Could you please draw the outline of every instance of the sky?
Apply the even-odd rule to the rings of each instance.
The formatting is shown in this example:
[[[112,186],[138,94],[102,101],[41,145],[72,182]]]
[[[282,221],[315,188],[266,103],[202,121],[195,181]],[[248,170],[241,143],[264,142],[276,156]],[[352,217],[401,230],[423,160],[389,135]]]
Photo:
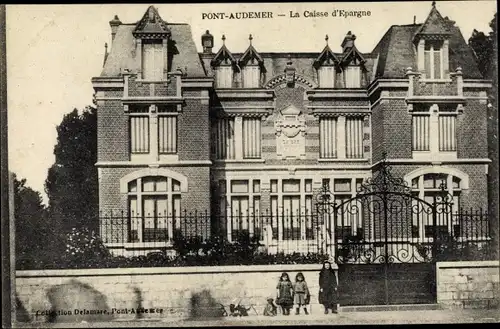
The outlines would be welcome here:
[[[26,178],[29,186],[41,193],[46,204],[47,198],[43,189],[48,169],[55,161],[53,150],[57,140],[56,126],[60,123],[64,115],[76,108],[80,110],[92,104],[93,89],[90,78],[101,75],[105,42],[111,47],[110,20],[117,14],[123,23],[134,23],[140,20],[149,4],[91,4],[85,5],[7,5],[7,49],[9,169],[21,178]],[[201,52],[201,35],[208,29],[215,38],[215,53],[221,45],[222,34],[226,35],[226,46],[233,52],[244,52],[248,46],[248,35],[252,34],[254,47],[260,52],[319,52],[325,47],[325,35],[329,36],[329,44],[333,51],[339,51],[344,36],[349,30],[357,36],[356,45],[361,52],[370,52],[391,25],[412,24],[416,15],[416,23],[423,23],[431,8],[431,1],[402,1],[398,2],[365,3],[331,2],[308,3],[176,4],[154,4],[162,18],[169,23],[187,23],[191,25],[194,41]],[[471,1],[437,1],[437,8],[443,16],[454,20],[467,41],[474,29],[487,33],[491,30],[488,25],[496,11],[496,1]],[[246,11],[273,12],[273,19],[222,20],[204,19],[202,14],[223,12],[233,13]],[[358,17],[331,17],[332,10],[355,10],[370,11],[370,16]],[[304,11],[329,12],[329,17],[304,17]],[[299,13],[300,17],[291,19],[290,11]],[[285,18],[276,16],[285,13]]]

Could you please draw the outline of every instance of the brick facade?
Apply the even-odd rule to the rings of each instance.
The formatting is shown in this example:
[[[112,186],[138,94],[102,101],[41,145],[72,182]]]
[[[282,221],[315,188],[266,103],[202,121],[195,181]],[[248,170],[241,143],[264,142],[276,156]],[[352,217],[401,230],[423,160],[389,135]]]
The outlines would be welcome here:
[[[300,180],[300,189],[305,189],[306,182],[312,182],[312,191],[301,190],[300,209],[306,209],[304,195],[317,194],[324,179],[365,179],[375,174],[379,161],[386,159],[393,168],[392,174],[402,178],[418,170],[456,172],[467,184],[460,192],[460,205],[466,208],[486,208],[488,203],[487,169],[488,163],[486,106],[482,96],[488,85],[479,79],[477,67],[471,63],[471,51],[464,41],[454,42],[449,61],[445,65],[446,81],[425,80],[418,56],[422,56],[414,38],[425,38],[426,24],[390,27],[399,40],[384,40],[370,53],[361,53],[354,46],[355,37],[348,33],[342,44],[342,52],[333,53],[328,44],[321,53],[260,53],[252,46],[243,54],[231,53],[225,44],[214,54],[211,46],[198,53],[188,25],[164,25],[155,35],[176,41],[178,53],[169,56],[162,81],[141,80],[141,55],[140,42],[131,42],[138,28],[148,23],[146,14],[137,26],[119,24],[112,50],[106,62],[101,76],[93,80],[98,97],[98,155],[100,208],[103,212],[128,209],[128,193],[120,190],[120,182],[125,176],[147,168],[163,168],[188,179],[188,188],[181,191],[181,207],[189,211],[211,212],[220,198],[217,192],[220,182],[226,182],[227,204],[231,212],[232,197],[246,197],[256,192],[260,198],[260,208],[250,210],[269,211],[272,196],[286,197],[283,191],[271,191],[271,181]],[[456,148],[447,154],[440,152],[424,156],[415,154],[412,140],[414,133],[412,119],[415,111],[431,112],[438,107],[441,112],[449,110],[456,118],[454,129]],[[168,108],[176,119],[176,153],[168,156],[157,154],[158,135],[151,135],[150,154],[142,155],[131,154],[130,108],[139,104],[147,111],[140,114],[150,117],[151,132],[156,132],[161,108]],[[250,60],[258,64],[259,78],[252,88],[243,88],[245,64]],[[320,70],[327,60],[333,62],[335,66],[333,89],[321,87]],[[231,88],[218,88],[215,68],[226,63],[231,64]],[[259,144],[244,139],[244,118],[253,118],[260,129]],[[349,78],[344,71],[351,65],[361,66],[358,87],[344,88]],[[214,151],[221,138],[234,138],[221,142],[224,148],[233,142],[235,155],[225,158]],[[230,191],[233,181],[245,181],[249,184],[260,184],[260,192],[248,184],[246,195]],[[336,122],[334,136],[326,139],[321,123],[326,118]],[[213,133],[222,117],[234,120],[232,128]],[[335,142],[336,154],[322,157],[322,146]],[[243,154],[247,143],[258,149],[258,155],[248,159]],[[147,11],[161,19],[153,6]],[[213,36],[207,34],[204,40],[213,43]],[[164,49],[171,51],[168,41],[163,42]],[[277,207],[284,212],[284,203]],[[405,52],[413,46],[414,53]]]

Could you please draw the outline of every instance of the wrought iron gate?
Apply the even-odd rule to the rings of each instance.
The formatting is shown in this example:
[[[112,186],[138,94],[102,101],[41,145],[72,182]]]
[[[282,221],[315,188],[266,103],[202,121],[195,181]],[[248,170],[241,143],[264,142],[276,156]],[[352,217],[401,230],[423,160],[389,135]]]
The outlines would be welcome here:
[[[339,290],[341,303],[347,305],[429,303],[435,301],[435,259],[440,241],[439,236],[451,226],[451,197],[446,191],[444,181],[432,204],[418,197],[404,181],[391,175],[389,166],[383,160],[376,175],[357,187],[357,196],[342,202],[336,202],[335,194],[325,185],[317,200],[317,210],[326,232],[324,246],[339,266],[340,286]]]

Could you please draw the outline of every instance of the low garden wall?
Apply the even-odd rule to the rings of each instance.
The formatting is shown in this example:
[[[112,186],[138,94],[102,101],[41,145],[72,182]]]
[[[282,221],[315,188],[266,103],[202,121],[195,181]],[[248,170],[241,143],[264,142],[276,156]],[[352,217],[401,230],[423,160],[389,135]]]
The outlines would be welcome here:
[[[461,308],[493,308],[498,307],[500,298],[499,293],[499,267],[500,263],[497,259],[496,261],[467,261],[437,262],[436,267],[437,275],[436,279],[437,287],[437,302],[443,306],[452,308],[456,307]]]
[[[293,282],[298,272],[303,272],[311,292],[311,312],[322,312],[322,308],[317,306],[318,281],[321,264],[306,265],[272,265],[193,267],[99,269],[16,271],[16,289],[18,301],[18,317],[31,322],[46,322],[50,317],[53,322],[55,313],[57,321],[70,322],[88,319],[91,314],[103,319],[126,319],[154,317],[182,317],[189,316],[192,307],[191,302],[192,295],[205,291],[205,299],[209,294],[216,303],[222,303],[229,312],[229,306],[236,299],[240,299],[245,306],[253,305],[258,314],[262,314],[267,297],[276,297],[276,285],[282,272],[288,272]],[[254,309],[250,309],[249,315],[255,314]]]
[[[293,281],[297,272],[303,272],[311,292],[311,313],[322,313],[323,309],[317,304],[318,284],[318,275],[322,264],[308,264],[304,265],[259,265],[184,267],[92,269],[16,271],[17,321],[38,322],[52,321],[57,322],[91,321],[96,317],[101,320],[117,320],[124,319],[189,317],[193,308],[193,295],[202,299],[195,305],[222,304],[229,312],[229,305],[239,299],[247,307],[254,306],[249,311],[249,315],[262,314],[267,297],[276,297],[276,284],[282,272],[288,272]],[[441,306],[448,307],[479,308],[498,307],[499,275],[499,261],[456,261],[454,262],[440,262],[436,263],[437,287],[437,301]]]

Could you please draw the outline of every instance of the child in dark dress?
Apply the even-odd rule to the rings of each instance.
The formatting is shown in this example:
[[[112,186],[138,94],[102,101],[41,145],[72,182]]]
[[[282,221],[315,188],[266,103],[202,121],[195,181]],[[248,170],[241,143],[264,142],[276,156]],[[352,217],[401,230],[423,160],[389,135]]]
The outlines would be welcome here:
[[[323,305],[325,310],[324,313],[327,314],[329,309],[331,309],[333,313],[337,313],[337,306],[338,300],[337,291],[339,283],[338,280],[338,266],[334,263],[330,263],[329,261],[325,261],[319,275],[319,285],[320,289],[318,297],[319,303]]]
[[[293,287],[288,275],[285,271],[281,276],[277,286],[277,298],[276,302],[281,308],[283,315],[290,315],[290,310],[293,305]]]

